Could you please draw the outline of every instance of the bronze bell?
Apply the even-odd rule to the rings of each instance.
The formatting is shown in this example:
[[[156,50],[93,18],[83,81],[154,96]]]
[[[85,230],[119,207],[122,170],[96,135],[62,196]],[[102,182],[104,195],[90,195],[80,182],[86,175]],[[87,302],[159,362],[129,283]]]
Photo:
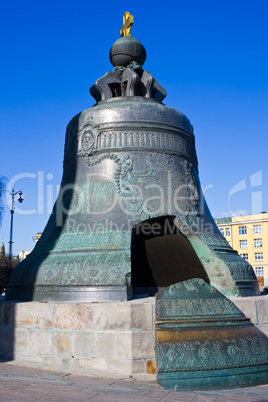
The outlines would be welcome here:
[[[66,133],[63,177],[59,194],[50,218],[41,238],[32,252],[12,273],[7,292],[6,300],[73,301],[122,300],[143,295],[153,295],[161,288],[192,278],[202,278],[226,295],[257,295],[259,291],[253,268],[233,250],[221,235],[210,213],[203,195],[199,179],[193,127],[187,117],[180,112],[163,104],[166,92],[149,72],[141,68],[146,58],[146,52],[142,44],[134,38],[127,36],[119,39],[111,46],[110,57],[115,69],[98,79],[90,90],[97,102],[94,106],[76,115],[68,124]]]

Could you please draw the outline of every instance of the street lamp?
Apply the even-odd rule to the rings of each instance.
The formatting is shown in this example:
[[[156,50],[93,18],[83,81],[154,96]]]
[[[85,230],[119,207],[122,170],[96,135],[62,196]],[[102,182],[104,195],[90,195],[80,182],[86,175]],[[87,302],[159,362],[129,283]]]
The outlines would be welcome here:
[[[12,247],[13,241],[12,239],[13,235],[13,218],[15,207],[15,197],[17,194],[19,195],[18,202],[21,203],[23,202],[22,194],[23,194],[21,190],[17,191],[16,193],[14,188],[10,194],[12,198],[12,206],[10,211],[11,213],[10,235],[9,248],[9,252],[8,271],[8,279],[10,278],[11,272],[12,251]]]

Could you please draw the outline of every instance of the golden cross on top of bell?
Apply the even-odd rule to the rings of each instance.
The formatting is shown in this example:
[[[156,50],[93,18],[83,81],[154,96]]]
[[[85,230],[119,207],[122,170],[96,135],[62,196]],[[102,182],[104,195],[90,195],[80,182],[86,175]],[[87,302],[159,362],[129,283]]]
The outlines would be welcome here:
[[[135,16],[131,15],[127,10],[123,16],[123,25],[120,30],[120,35],[123,36],[131,36],[131,27],[134,23],[134,17]]]

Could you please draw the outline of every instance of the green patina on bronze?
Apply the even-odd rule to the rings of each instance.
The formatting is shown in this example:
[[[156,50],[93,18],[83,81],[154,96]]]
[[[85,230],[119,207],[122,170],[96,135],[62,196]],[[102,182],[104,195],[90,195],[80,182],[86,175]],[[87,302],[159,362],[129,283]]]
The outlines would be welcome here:
[[[48,223],[33,252],[13,271],[7,292],[7,300],[120,300],[128,298],[129,275],[133,273],[133,228],[144,227],[159,218],[160,224],[164,218],[179,230],[191,244],[193,250],[202,265],[211,284],[226,295],[257,295],[259,291],[253,268],[233,250],[221,235],[206,204],[199,179],[193,128],[188,118],[182,113],[163,104],[166,92],[149,72],[141,67],[147,55],[141,43],[134,38],[125,36],[114,43],[110,55],[114,68],[96,81],[89,91],[96,100],[96,105],[80,113],[71,120],[66,131],[63,178],[59,195]],[[170,274],[169,259],[174,258],[169,255],[166,260],[164,269]],[[146,266],[146,254],[140,265]],[[174,268],[179,272],[181,268],[179,264]],[[154,293],[161,284],[157,284]]]
[[[214,288],[201,279],[198,278],[175,284],[159,292],[156,296],[156,353],[158,372],[158,380],[166,389],[177,390],[201,390],[251,386],[268,383],[268,338],[250,322],[238,308],[228,299]]]

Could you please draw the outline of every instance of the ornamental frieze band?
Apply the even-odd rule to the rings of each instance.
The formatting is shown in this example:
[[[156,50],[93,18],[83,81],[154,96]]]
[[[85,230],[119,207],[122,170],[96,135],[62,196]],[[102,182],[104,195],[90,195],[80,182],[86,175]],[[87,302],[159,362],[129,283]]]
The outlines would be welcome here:
[[[191,138],[183,137],[176,134],[171,134],[149,131],[120,131],[102,132],[97,135],[90,135],[90,130],[88,129],[83,132],[80,138],[78,150],[79,155],[89,154],[96,151],[116,148],[117,150],[129,148],[148,148],[158,150],[166,153],[171,152],[180,155],[186,155],[192,159],[194,163],[197,163],[194,147],[194,144]]]

